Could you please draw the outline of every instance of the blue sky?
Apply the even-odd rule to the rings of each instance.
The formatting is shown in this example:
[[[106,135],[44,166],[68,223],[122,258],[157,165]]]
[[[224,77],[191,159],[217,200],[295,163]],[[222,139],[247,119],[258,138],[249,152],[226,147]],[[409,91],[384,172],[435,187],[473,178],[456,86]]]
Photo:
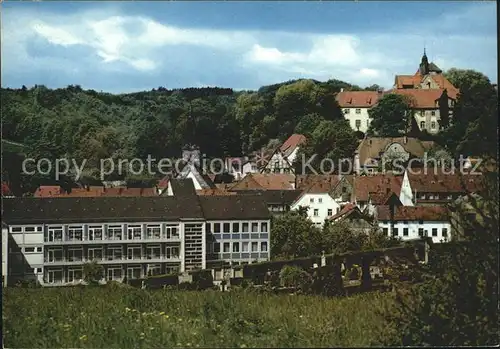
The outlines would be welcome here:
[[[397,2],[252,2],[65,2],[10,2],[2,4],[2,87],[15,87],[43,84],[52,88],[78,84],[85,88],[117,93],[152,89],[161,86],[169,88],[215,86],[257,90],[260,86],[298,78],[325,80],[333,78],[364,86],[376,83],[388,88],[393,84],[395,74],[413,74],[417,68],[425,45],[429,59],[445,70],[453,67],[479,70],[486,74],[493,82],[497,82],[496,2],[451,2],[447,1]]]

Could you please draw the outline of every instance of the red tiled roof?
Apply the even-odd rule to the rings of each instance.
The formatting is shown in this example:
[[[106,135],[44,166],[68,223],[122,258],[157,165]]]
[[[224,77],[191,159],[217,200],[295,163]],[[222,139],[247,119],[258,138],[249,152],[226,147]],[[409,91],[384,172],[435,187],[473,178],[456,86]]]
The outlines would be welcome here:
[[[429,173],[416,173],[413,170],[408,173],[408,177],[412,191],[431,193],[458,193],[475,192],[481,190],[482,184],[482,176],[478,175],[470,175],[434,173],[434,171],[428,169]]]
[[[398,206],[394,208],[394,221],[445,221],[449,220],[449,212],[446,206]],[[389,206],[377,206],[377,219],[380,221],[386,221],[391,220],[390,210]]]
[[[422,79],[422,77],[418,71],[416,74],[412,75],[396,75],[395,78],[395,87],[398,89],[402,89],[404,85],[405,86],[409,86],[418,87]]]
[[[337,213],[329,218],[331,220],[336,220],[347,214],[356,209],[360,210],[358,209],[356,205],[352,203],[348,203],[342,208],[340,212]]]
[[[444,91],[440,89],[394,89],[390,92],[397,94],[405,96],[409,98],[410,105],[414,108],[431,108],[435,109],[438,108],[437,102],[440,98]],[[457,94],[452,95],[451,93],[448,93],[448,97],[455,99]]]
[[[251,173],[246,176],[240,181],[229,188],[232,190],[293,190],[294,176],[289,174],[275,174],[255,173]]]
[[[317,175],[312,174],[308,175],[296,175],[296,189],[305,189],[310,186],[314,183],[325,183],[331,186],[331,190],[339,183],[340,179],[338,175]]]
[[[401,190],[403,176],[398,176],[383,174],[376,174],[378,175],[364,176],[360,176],[354,177],[353,186],[353,200],[360,201],[368,201],[371,193],[384,193],[387,195],[391,193],[395,193],[398,197]]]
[[[299,134],[292,134],[279,148],[283,156],[287,157],[300,145],[306,142],[306,137],[303,135]]]
[[[352,108],[356,107],[363,108],[369,108],[375,105],[383,94],[376,91],[344,91],[336,94],[336,99],[340,107],[345,108]]]
[[[63,193],[63,189],[59,186],[41,186],[39,187],[38,187],[34,194],[34,197],[43,198],[50,197],[54,197],[59,195]]]

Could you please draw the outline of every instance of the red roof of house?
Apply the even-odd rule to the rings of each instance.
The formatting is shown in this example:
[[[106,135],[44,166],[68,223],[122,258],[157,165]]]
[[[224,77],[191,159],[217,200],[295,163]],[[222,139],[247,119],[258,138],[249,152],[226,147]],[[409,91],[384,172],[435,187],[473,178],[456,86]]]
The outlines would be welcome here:
[[[360,210],[358,209],[356,205],[352,203],[348,203],[342,208],[340,212],[337,213],[329,218],[331,220],[336,220],[342,217],[352,211],[356,209]]]
[[[294,176],[290,174],[278,174],[256,173],[251,173],[246,176],[240,181],[230,187],[230,189],[235,191],[240,190],[293,190]]]
[[[2,197],[7,196],[12,196],[12,193],[7,183],[3,182],[2,181],[1,191],[1,195]]]
[[[375,105],[383,94],[376,91],[343,91],[336,94],[336,99],[340,107],[345,108],[353,108],[357,107],[362,108],[369,108]]]
[[[408,177],[412,190],[419,192],[436,193],[455,193],[476,192],[482,189],[482,175],[454,174],[445,174],[428,170],[429,172],[425,173],[421,172],[416,174],[414,170],[408,173]]]
[[[449,212],[446,206],[398,206],[394,208],[394,221],[449,221]],[[385,206],[377,206],[377,219],[380,221],[386,221],[391,220],[390,210],[389,206],[383,205]]]
[[[414,108],[431,108],[435,109],[438,108],[437,102],[440,98],[443,93],[443,89],[394,89],[387,92],[389,93],[393,93],[409,97],[410,105]],[[447,93],[449,98],[456,99],[456,94]]]
[[[41,186],[39,187],[38,187],[34,194],[34,197],[41,198],[54,197],[64,193],[64,190],[59,186]]]
[[[326,175],[312,174],[307,175],[296,175],[296,189],[305,189],[310,186],[314,183],[324,183],[329,185],[332,189],[339,183],[340,179],[339,175]]]
[[[353,200],[360,201],[368,201],[371,193],[383,193],[387,194],[394,193],[398,196],[400,194],[403,177],[399,176],[384,174],[376,174],[378,175],[362,176],[358,176],[354,177],[353,184]]]
[[[304,135],[298,134],[292,134],[280,147],[280,151],[282,152],[285,157],[287,157],[300,145],[306,142],[306,138]]]
[[[206,189],[196,190],[197,195],[206,196],[222,196],[235,195],[238,193],[236,192],[232,192],[217,188],[213,189],[210,188]]]

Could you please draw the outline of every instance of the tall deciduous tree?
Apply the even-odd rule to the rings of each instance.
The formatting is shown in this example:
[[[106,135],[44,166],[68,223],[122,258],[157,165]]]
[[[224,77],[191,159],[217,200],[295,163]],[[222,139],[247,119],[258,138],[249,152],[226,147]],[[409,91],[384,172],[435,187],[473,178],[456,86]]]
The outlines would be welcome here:
[[[391,93],[383,96],[376,105],[369,110],[369,114],[372,119],[368,132],[369,134],[384,137],[397,137],[406,134],[409,130],[410,119],[412,115],[412,111],[408,99],[404,96]]]

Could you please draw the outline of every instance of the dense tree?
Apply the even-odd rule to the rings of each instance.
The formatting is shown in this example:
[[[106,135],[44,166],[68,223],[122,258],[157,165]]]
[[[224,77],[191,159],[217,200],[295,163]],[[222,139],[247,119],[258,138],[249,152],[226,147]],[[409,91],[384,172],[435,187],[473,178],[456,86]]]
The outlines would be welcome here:
[[[372,119],[368,132],[369,134],[384,137],[396,137],[405,134],[409,131],[409,123],[412,113],[408,99],[404,96],[397,94],[386,94],[379,100],[378,104],[369,110],[369,114]]]
[[[461,91],[465,88],[465,89],[469,89],[481,86],[483,87],[492,85],[489,78],[483,74],[477,71],[469,69],[462,69],[452,68],[444,73],[444,76],[457,88]]]
[[[310,172],[325,173],[331,173],[339,169],[342,159],[351,159],[358,144],[357,137],[345,119],[334,121],[321,121],[311,134],[304,147],[300,148],[295,164],[296,173]]]

